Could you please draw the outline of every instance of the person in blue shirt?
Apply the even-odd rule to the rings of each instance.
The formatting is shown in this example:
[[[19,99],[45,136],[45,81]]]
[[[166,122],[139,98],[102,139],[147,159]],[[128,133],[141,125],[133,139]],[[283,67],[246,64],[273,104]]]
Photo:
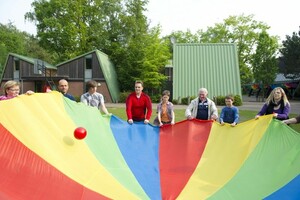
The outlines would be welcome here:
[[[228,123],[232,126],[236,126],[239,120],[239,112],[238,108],[233,105],[234,99],[231,95],[229,95],[225,97],[225,102],[226,106],[221,110],[221,112],[219,120],[221,125],[225,125],[223,124]]]
[[[68,93],[68,89],[69,89],[68,83],[65,79],[61,79],[58,83],[58,87],[59,93],[60,91],[63,95],[71,100],[75,101],[75,99],[72,95]]]

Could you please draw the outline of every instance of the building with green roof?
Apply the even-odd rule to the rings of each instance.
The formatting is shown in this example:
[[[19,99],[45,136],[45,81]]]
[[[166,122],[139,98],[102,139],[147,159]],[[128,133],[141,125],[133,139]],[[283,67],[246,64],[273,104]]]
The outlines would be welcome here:
[[[6,81],[10,80],[14,80],[20,82],[21,86],[21,94],[24,91],[31,90],[39,92],[42,92],[45,85],[51,81],[51,77],[57,77],[57,70],[56,66],[54,66],[44,61],[38,59],[20,55],[13,53],[9,53],[0,78],[1,84],[1,88]]]
[[[107,55],[98,50],[94,50],[58,64],[54,66],[43,61],[33,58],[23,56],[11,53],[8,56],[1,79],[1,87],[7,80],[15,80],[20,82],[23,91],[32,90],[36,92],[43,92],[44,87],[50,84],[57,85],[60,79],[66,79],[69,83],[69,93],[76,97],[79,97],[86,92],[85,83],[90,80],[94,80],[98,82],[100,86],[97,91],[103,94],[106,102],[118,102],[120,93],[118,84],[116,71],[114,66]]]
[[[90,80],[95,80],[102,85],[96,90],[103,95],[106,102],[118,102],[120,93],[115,66],[110,60],[108,56],[102,52],[98,50],[93,50],[64,62],[60,63],[56,65],[57,69],[57,74],[68,77],[69,87],[69,92],[75,96],[79,96],[86,92],[85,83]]]

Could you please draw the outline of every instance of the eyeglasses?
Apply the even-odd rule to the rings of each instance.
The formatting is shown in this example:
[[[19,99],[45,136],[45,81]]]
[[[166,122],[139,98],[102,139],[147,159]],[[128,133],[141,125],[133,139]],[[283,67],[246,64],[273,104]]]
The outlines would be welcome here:
[[[19,92],[21,90],[19,89],[9,89],[10,91],[15,92]]]

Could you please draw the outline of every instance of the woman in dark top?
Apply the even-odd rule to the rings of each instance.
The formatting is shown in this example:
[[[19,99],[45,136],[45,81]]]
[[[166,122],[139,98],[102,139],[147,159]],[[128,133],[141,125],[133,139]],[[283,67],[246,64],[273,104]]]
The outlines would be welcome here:
[[[284,120],[288,119],[288,117],[290,110],[290,104],[283,89],[280,87],[275,87],[271,92],[265,103],[260,111],[255,117],[255,119],[258,119],[260,116],[269,114],[273,114],[276,119],[280,120]]]

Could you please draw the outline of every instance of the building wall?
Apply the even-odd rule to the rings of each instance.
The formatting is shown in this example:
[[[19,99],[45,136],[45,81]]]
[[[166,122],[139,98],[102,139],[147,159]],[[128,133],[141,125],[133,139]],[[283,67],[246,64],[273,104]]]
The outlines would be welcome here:
[[[50,85],[58,85],[58,81],[63,78],[69,82],[69,93],[79,98],[85,92],[85,84],[87,81],[92,79],[102,84],[97,90],[104,95],[106,102],[113,102],[112,94],[114,94],[114,103],[116,100],[115,93],[120,94],[115,88],[119,89],[114,80],[116,80],[116,76],[112,76],[112,69],[114,70],[110,64],[106,55],[97,50],[77,57],[73,59],[60,64],[52,69],[47,71],[46,75],[51,83]],[[34,68],[36,61],[36,59],[14,54],[10,54],[7,61],[1,80],[1,87],[3,87],[4,83],[9,80],[14,80],[21,83],[21,91],[31,90],[37,92],[44,92],[47,83],[45,75],[35,73]],[[91,69],[86,71],[90,72],[85,74],[86,69],[87,63],[91,63]],[[19,69],[17,72],[14,68],[19,65]],[[103,59],[102,63],[98,60]],[[106,73],[106,77],[104,77],[104,72]],[[0,91],[0,95],[4,92]],[[90,77],[85,77],[90,74]],[[18,65],[15,65],[17,61]]]
[[[215,96],[224,96],[228,94],[241,95],[240,73],[238,63],[237,49],[235,44],[209,44],[202,43],[198,44],[174,44],[173,61],[173,99],[178,99],[190,96],[197,96],[199,88],[203,87],[207,88],[209,93],[208,95],[211,99]]]
[[[57,72],[58,76],[68,76],[68,80],[80,80],[85,82],[85,76],[86,60],[86,56],[82,56],[68,62],[66,62],[58,66]],[[98,59],[95,53],[93,53],[91,54],[92,58],[92,78],[95,79],[104,78],[103,72],[101,70],[100,65],[98,61]]]
[[[69,81],[69,91],[67,91],[75,97],[79,97],[85,92],[84,87],[85,89],[85,83],[81,81]]]
[[[40,78],[45,77],[43,73],[39,74],[35,74],[34,71],[34,64],[29,62],[25,60],[23,60],[15,56],[11,55],[9,55],[8,60],[7,62],[4,70],[5,70],[3,75],[2,80],[6,81],[9,80],[13,80],[14,78],[14,73],[16,70],[16,63],[19,63],[18,70],[19,72],[18,74],[20,78],[15,80],[24,80],[36,78]],[[49,76],[55,76],[56,74],[56,70],[52,69],[53,70],[48,69],[46,73]],[[33,63],[33,61],[35,59],[31,59]]]
[[[106,82],[102,81],[104,82],[100,82],[101,84],[102,85],[97,88],[97,92],[101,93],[104,97],[105,102],[112,102],[111,96],[108,89]]]
[[[105,102],[112,102],[112,99],[106,82],[97,57],[96,53],[90,53],[92,54],[85,55],[78,57],[75,59],[68,62],[62,64],[58,66],[58,76],[65,76],[70,75],[67,79],[69,83],[69,93],[73,95],[73,96],[80,97],[84,92],[85,94],[86,90],[85,85],[88,80],[94,80],[101,84],[102,85],[98,87],[97,92],[102,93],[105,99]],[[85,75],[86,63],[86,59],[87,57],[91,58],[92,67],[91,72],[92,70],[92,77],[90,78],[86,78]]]
[[[35,91],[35,82],[33,81],[22,81],[24,82],[20,82],[21,88],[21,93],[24,93],[29,90]]]
[[[88,92],[85,89],[85,83],[77,81],[69,81],[69,93],[73,95],[75,97],[80,97],[83,93]],[[106,103],[107,102],[111,103],[112,101],[111,96],[108,89],[107,85],[105,81],[96,81],[102,85],[97,88],[97,92],[101,93],[104,97]]]

